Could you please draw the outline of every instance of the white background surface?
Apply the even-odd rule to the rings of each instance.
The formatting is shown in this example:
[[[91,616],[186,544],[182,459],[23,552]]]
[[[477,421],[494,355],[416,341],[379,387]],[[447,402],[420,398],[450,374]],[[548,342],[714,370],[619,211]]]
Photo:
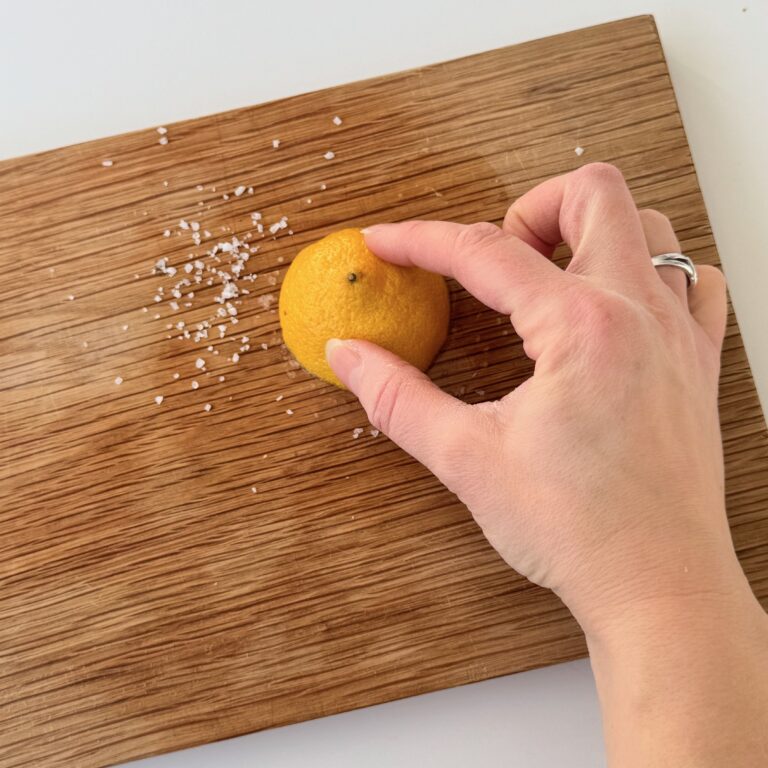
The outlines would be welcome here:
[[[768,403],[768,303],[764,294],[768,281],[768,255],[764,235],[768,212],[768,9],[767,0],[693,0],[641,2],[626,0],[498,0],[426,0],[279,2],[149,0],[47,2],[0,0],[0,157],[9,157],[246,105],[464,55],[639,13],[655,13],[722,259],[763,403]],[[587,662],[577,662],[335,716],[139,762],[140,768],[330,767],[513,766],[590,768],[604,764],[597,702]]]

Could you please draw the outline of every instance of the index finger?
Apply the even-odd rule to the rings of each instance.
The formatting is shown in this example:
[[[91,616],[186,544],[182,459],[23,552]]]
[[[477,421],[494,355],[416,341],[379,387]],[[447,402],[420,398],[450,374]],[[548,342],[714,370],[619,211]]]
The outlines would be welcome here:
[[[454,278],[479,300],[497,311],[510,315],[517,309],[524,311],[526,306],[543,294],[551,295],[559,290],[568,278],[562,270],[518,238],[504,233],[496,226],[486,223],[468,225],[436,221],[411,221],[395,224],[379,224],[363,230],[367,245],[373,253],[386,260],[402,266],[415,266]]]

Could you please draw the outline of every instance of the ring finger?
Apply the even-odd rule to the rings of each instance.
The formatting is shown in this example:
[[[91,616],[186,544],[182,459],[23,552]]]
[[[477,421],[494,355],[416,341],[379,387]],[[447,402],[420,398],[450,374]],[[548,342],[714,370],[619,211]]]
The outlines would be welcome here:
[[[650,256],[660,255],[666,253],[676,253],[680,251],[680,245],[669,219],[658,211],[651,209],[639,210],[639,215]],[[688,304],[688,287],[687,278],[682,269],[670,266],[656,267],[656,272],[658,276],[687,307]]]

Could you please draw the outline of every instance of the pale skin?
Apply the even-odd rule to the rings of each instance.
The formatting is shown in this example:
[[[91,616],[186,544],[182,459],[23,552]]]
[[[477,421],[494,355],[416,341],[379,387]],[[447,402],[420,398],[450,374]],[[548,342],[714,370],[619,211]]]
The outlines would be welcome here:
[[[725,281],[719,270],[700,265],[698,286],[689,290],[681,269],[652,267],[650,256],[680,249],[669,221],[657,211],[638,210],[620,172],[608,165],[593,164],[540,184],[511,205],[502,226],[424,222],[376,225],[365,231],[367,244],[377,255],[396,264],[419,267],[453,277],[482,302],[509,317],[536,369],[530,379],[498,401],[469,406],[443,392],[425,375],[379,347],[360,340],[330,340],[325,353],[338,376],[360,400],[372,424],[426,466],[465,503],[490,542],[509,565],[533,581],[557,592],[585,631],[601,703],[609,764],[614,768],[711,768],[768,765],[768,617],[755,599],[734,552],[725,515],[722,448],[717,409],[717,384],[726,317]],[[548,258],[562,240],[574,255],[565,271]]]

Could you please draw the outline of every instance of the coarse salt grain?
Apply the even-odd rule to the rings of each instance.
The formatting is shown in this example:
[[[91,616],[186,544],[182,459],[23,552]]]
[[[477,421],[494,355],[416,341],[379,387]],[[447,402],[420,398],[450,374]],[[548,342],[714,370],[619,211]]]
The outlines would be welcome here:
[[[164,229],[163,236],[166,237],[170,237],[171,233],[172,232],[168,229],[166,229],[165,231]]]
[[[179,221],[179,225],[183,230],[187,230],[190,229],[189,224],[186,220],[182,219]]]
[[[75,296],[73,294],[69,294],[66,298],[70,301],[74,301],[75,300]]]
[[[245,191],[246,187],[242,185],[239,186],[234,189],[234,195],[237,197],[241,196]]]
[[[121,385],[123,382],[123,378],[119,376],[117,376],[114,380],[115,385]]]
[[[125,332],[126,331],[130,328],[129,327],[127,324],[125,324],[121,326],[123,331]]]
[[[253,494],[257,493],[257,488],[255,487],[251,487],[251,489],[250,489]]]
[[[193,390],[197,390],[199,387],[199,383],[195,380],[194,379],[191,383],[191,387]]]
[[[280,402],[284,397],[284,395],[280,394],[275,398],[276,402]]]
[[[330,150],[325,153],[323,157],[327,160],[331,160],[335,158],[335,154],[334,152]]]
[[[364,428],[359,427],[352,430],[352,438],[354,439],[358,439],[360,435],[364,433]]]
[[[161,126],[156,128],[157,133],[161,135],[163,135],[167,134],[167,130],[168,129],[163,126]]]
[[[225,381],[225,377],[224,375],[220,375],[218,378],[218,380],[220,383]]]
[[[323,191],[324,191],[327,189],[327,185],[324,183],[323,182],[320,186],[320,190]]]
[[[371,430],[370,428],[370,433],[373,438],[375,438],[380,434],[380,430],[373,428]]]
[[[233,353],[232,358],[232,362],[234,363],[238,363],[240,358],[239,354],[237,353]]]
[[[293,415],[294,413],[295,412],[291,409],[286,409],[285,413],[288,415]]]
[[[334,116],[333,120],[332,121],[334,124],[338,126],[342,124],[343,121],[342,120],[339,116]]]
[[[199,231],[200,227],[200,226],[199,222],[195,221],[191,221],[190,223],[191,229],[195,232]]]
[[[576,155],[580,157],[584,153],[585,149],[580,146],[577,146],[574,151]]]
[[[202,358],[197,358],[195,364],[196,368],[199,369],[203,369],[205,366],[205,360]]]
[[[174,380],[178,380],[180,378],[180,374],[177,372],[175,372],[172,377]]]
[[[210,403],[206,403],[204,406],[204,410],[205,412],[209,412],[212,410],[212,406]]]
[[[100,162],[103,167],[112,167],[114,162],[110,159],[106,159]]]
[[[158,142],[161,145],[167,145],[169,140],[167,136],[161,136]]]
[[[272,142],[272,147],[276,149],[277,148],[279,147],[281,142],[280,139],[273,139]]]
[[[162,404],[164,397],[163,395],[158,395],[154,397],[154,402],[158,405]]]

